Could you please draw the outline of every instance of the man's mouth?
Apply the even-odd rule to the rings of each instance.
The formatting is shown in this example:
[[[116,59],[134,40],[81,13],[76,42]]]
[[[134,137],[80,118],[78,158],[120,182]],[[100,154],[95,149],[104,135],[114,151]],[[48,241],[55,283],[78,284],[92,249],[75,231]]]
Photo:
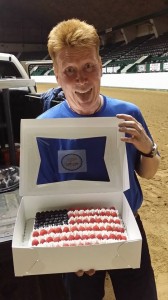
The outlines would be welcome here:
[[[84,97],[89,96],[92,90],[92,88],[86,91],[76,91],[75,93],[80,97]]]

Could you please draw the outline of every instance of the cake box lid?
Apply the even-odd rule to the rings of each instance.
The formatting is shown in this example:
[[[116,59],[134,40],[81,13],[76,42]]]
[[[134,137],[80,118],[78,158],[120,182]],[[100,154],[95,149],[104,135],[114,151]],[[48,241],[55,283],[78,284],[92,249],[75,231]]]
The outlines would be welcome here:
[[[127,159],[125,143],[119,139],[124,135],[118,129],[119,120],[115,117],[95,118],[84,118],[40,119],[25,119],[21,120],[21,135],[20,158],[20,183],[19,192],[21,196],[27,195],[32,196],[46,195],[87,193],[108,192],[122,192],[129,189],[129,180]],[[61,180],[64,175],[64,181]]]

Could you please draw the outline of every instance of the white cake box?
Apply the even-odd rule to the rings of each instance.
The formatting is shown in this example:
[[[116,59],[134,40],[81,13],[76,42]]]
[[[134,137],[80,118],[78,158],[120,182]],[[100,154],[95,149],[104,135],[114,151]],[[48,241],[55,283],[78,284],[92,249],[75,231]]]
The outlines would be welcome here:
[[[52,119],[38,120],[22,120],[21,125],[21,147],[20,170],[20,194],[22,198],[17,217],[14,232],[12,244],[15,275],[20,276],[42,274],[71,272],[93,269],[98,270],[128,268],[139,268],[141,257],[141,249],[142,239],[136,221],[123,192],[129,188],[129,181],[127,159],[125,145],[120,139],[122,135],[118,130],[119,119],[110,117],[108,118]],[[114,206],[119,212],[122,218],[127,231],[128,237],[128,241],[116,241],[110,244],[93,245],[83,246],[70,246],[50,248],[42,247],[32,247],[30,244],[30,237],[36,212],[54,209],[69,208],[74,206],[81,207],[109,207]],[[40,163],[40,157],[36,137],[64,139],[77,139],[99,137],[106,137],[105,153],[103,158],[109,175],[109,181],[100,181],[70,180],[45,184],[37,184],[37,180]],[[92,149],[93,153],[96,153],[97,149]]]

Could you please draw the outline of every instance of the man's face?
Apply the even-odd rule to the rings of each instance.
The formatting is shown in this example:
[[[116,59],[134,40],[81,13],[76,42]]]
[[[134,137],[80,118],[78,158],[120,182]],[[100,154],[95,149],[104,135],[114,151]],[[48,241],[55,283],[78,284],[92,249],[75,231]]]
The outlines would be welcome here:
[[[100,82],[102,71],[102,67],[101,60],[98,56],[95,48],[87,49],[71,48],[67,48],[60,51],[56,59],[54,69],[58,85],[62,87],[66,98],[70,106],[74,110],[78,112],[82,112],[94,108],[99,100],[100,86]]]

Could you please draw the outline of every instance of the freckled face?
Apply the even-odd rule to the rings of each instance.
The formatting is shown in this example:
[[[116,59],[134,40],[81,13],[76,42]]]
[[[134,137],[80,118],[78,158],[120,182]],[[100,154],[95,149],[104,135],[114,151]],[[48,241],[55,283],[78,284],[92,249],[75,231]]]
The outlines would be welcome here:
[[[99,95],[100,93],[100,82],[102,71],[102,67],[101,60],[98,56],[95,48],[88,49],[70,48],[65,48],[59,52],[55,62],[54,69],[56,77],[58,83],[62,88],[65,94],[65,96],[69,104],[72,109],[79,113],[88,113],[94,111],[100,101]]]

